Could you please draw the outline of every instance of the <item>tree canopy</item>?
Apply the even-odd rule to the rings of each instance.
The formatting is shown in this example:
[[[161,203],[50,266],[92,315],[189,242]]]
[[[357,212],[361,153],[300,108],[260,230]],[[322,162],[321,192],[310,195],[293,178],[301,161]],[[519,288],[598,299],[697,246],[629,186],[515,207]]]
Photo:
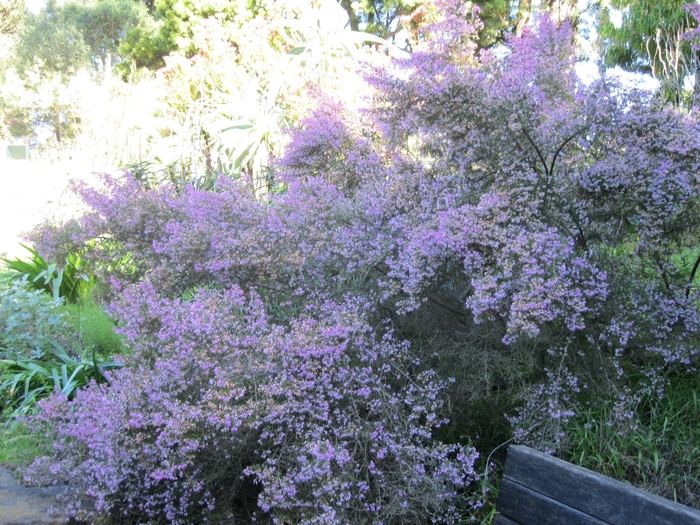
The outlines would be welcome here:
[[[25,25],[17,49],[21,69],[37,67],[41,70],[66,76],[73,75],[84,66],[90,66],[106,74],[111,74],[112,64],[119,62],[122,58],[119,52],[119,47],[126,34],[137,25],[146,12],[146,8],[132,0],[99,0],[84,2],[69,2],[60,4],[55,0],[49,0],[38,14],[28,13],[25,19]]]

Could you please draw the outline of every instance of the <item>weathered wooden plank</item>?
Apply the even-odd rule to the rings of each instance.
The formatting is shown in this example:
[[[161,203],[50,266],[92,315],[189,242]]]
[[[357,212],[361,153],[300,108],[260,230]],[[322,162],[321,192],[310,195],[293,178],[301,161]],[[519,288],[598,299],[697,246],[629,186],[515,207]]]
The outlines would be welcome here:
[[[504,479],[501,484],[499,492],[499,498],[497,507],[503,516],[512,520],[516,520],[519,525],[607,525],[606,522],[591,516],[508,479]]]
[[[500,514],[498,514],[494,517],[493,524],[494,525],[523,525],[506,517]]]
[[[612,525],[700,525],[700,512],[666,499],[539,452],[523,446],[511,446],[508,451],[504,479],[515,482]],[[499,510],[501,501],[499,496]]]

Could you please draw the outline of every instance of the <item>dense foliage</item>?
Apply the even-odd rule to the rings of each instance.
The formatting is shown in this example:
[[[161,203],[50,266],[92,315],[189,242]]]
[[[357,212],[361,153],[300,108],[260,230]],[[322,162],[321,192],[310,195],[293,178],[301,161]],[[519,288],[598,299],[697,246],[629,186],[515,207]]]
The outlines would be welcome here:
[[[75,303],[88,295],[95,283],[85,268],[81,268],[80,257],[76,254],[70,254],[63,263],[59,265],[45,261],[34,248],[25,245],[21,245],[32,257],[28,259],[16,258],[12,259],[0,258],[9,271],[4,274],[9,278],[22,280],[35,289],[49,293],[56,301],[63,300],[70,303]]]
[[[62,323],[61,314],[58,310],[56,302],[51,300],[44,294],[36,290],[32,290],[22,281],[2,278],[2,287],[0,291],[0,325],[2,329],[0,343],[0,359],[15,359],[20,357],[41,358],[47,353],[60,330]]]
[[[34,234],[40,254],[54,261],[79,252],[105,285],[109,309],[133,351],[127,367],[113,374],[111,388],[92,385],[70,402],[60,395],[43,404],[34,427],[55,437],[55,454],[37,461],[27,472],[32,479],[66,479],[95,501],[95,509],[83,509],[75,499],[70,512],[114,523],[191,523],[206,520],[251,520],[266,523],[452,523],[478,505],[475,442],[487,452],[509,438],[553,452],[566,452],[571,422],[603,401],[612,403],[603,423],[623,435],[638,426],[640,400],[661,395],[668,380],[696,372],[698,357],[698,266],[700,131],[697,120],[604,80],[585,86],[575,77],[572,27],[544,17],[512,39],[506,57],[478,51],[479,11],[439,1],[444,17],[425,29],[432,36],[408,58],[365,71],[374,96],[363,112],[323,94],[274,166],[273,190],[263,196],[250,179],[219,178],[213,191],[144,183],[135,176],[105,177],[103,187],[74,186],[90,209],[79,221],[43,226]],[[500,429],[480,434],[488,408]]]
[[[43,407],[41,420],[56,430],[55,456],[48,461],[47,471],[70,481],[83,493],[96,497],[96,511],[118,523],[200,523],[208,516],[243,519],[257,516],[257,521],[308,523],[420,522],[426,514],[452,523],[464,488],[473,477],[473,450],[431,442],[431,429],[440,424],[440,384],[431,371],[418,372],[406,346],[387,335],[380,342],[361,316],[364,305],[356,300],[339,305],[328,301],[294,319],[287,327],[271,324],[261,297],[234,287],[224,291],[200,291],[188,301],[161,299],[150,284],[143,284],[126,293],[120,306],[139,361],[117,376],[111,389],[91,388],[68,407],[61,396]]]

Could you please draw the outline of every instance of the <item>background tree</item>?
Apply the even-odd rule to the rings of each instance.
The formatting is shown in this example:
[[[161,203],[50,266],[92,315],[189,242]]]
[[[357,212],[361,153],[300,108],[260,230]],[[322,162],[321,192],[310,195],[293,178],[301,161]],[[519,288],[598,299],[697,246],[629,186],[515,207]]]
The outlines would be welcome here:
[[[43,9],[36,14],[29,13],[25,20],[25,25],[17,47],[18,69],[20,73],[26,73],[32,69],[36,69],[43,75],[59,75],[63,81],[67,81],[68,77],[75,74],[83,67],[89,59],[89,53],[79,28],[65,14],[63,7],[57,4],[56,0],[49,0]]]
[[[36,95],[34,120],[38,123],[45,122],[52,127],[57,144],[60,146],[72,120],[69,109],[61,101],[61,92],[73,76],[84,67],[90,55],[78,28],[63,16],[63,10],[54,0],[50,0],[39,14],[27,14],[24,26],[16,48],[16,61],[17,69],[25,84],[25,89]]]
[[[104,77],[108,77],[111,73],[112,65],[122,60],[119,50],[121,43],[130,30],[138,26],[141,19],[146,18],[147,12],[143,5],[130,0],[99,0],[87,4],[69,3],[63,6],[63,15],[68,23],[78,28],[89,53],[90,58],[97,69],[103,73]]]
[[[353,2],[349,0],[342,0],[338,3],[348,13],[350,29],[354,31],[362,30],[384,38],[390,37],[401,29],[400,18],[409,14],[425,1],[421,0],[364,0],[360,2]]]
[[[504,0],[468,0],[456,3],[463,6],[467,10],[473,7],[479,8],[479,16],[482,22],[478,35],[477,42],[480,48],[489,48],[505,42],[508,35],[522,35],[525,28],[532,24],[534,17],[538,15],[548,14],[558,24],[568,20],[575,28],[578,16],[578,8],[575,0],[550,0],[534,3],[530,0],[518,0],[511,2]],[[445,2],[429,0],[424,5],[441,5]],[[442,11],[444,7],[438,7],[438,12]]]
[[[142,18],[139,24],[128,33],[121,48],[121,52],[132,60],[136,67],[144,67],[154,70],[164,66],[163,56],[176,53],[190,57],[197,52],[195,32],[205,19],[212,17],[216,18],[226,27],[239,28],[256,16],[263,13],[267,0],[236,0],[232,1],[218,0],[156,0],[152,3],[153,8],[149,10],[151,16]]]
[[[613,0],[600,3],[600,20],[599,29],[603,59],[606,66],[619,66],[632,71],[648,72],[660,81],[662,97],[680,107],[691,108],[694,96],[700,93],[700,51],[693,49],[683,35],[697,26],[697,21],[682,8],[687,0]],[[615,23],[614,10],[621,11],[621,23]],[[694,77],[694,89],[688,89],[688,77]]]
[[[17,38],[17,34],[22,24],[24,11],[24,0],[0,0],[0,139],[5,139],[17,134],[18,129],[10,130],[17,122],[24,121],[24,115],[16,111],[9,99],[19,97],[15,90],[8,90],[4,89],[7,79],[7,71]]]
[[[373,0],[366,0],[362,2],[352,2],[348,0],[340,0],[340,5],[348,13],[351,30],[356,31],[362,30],[386,39],[393,37],[402,30],[408,31],[411,36],[408,40],[408,44],[412,47],[419,41],[420,28],[432,17],[429,13],[433,11],[438,11],[432,16],[438,16],[442,8],[433,0],[391,0],[387,1]],[[506,33],[512,28],[513,22],[510,3],[505,0],[480,0],[472,1],[468,0],[460,3],[467,9],[475,6],[479,8],[483,26],[480,31],[478,42],[481,47],[489,47],[497,43],[503,42]],[[404,47],[404,42],[395,42],[400,47]]]
[[[507,14],[505,15],[504,20],[508,33],[520,36],[526,27],[530,25],[537,14],[549,14],[556,23],[560,23],[568,20],[575,26],[578,15],[578,9],[576,0],[548,0],[533,3],[532,0],[516,0],[515,2],[496,7],[499,4],[493,0],[483,2],[483,7],[481,2],[477,2],[485,12],[490,12],[503,13],[504,8]]]
[[[17,51],[19,60],[20,70],[36,67],[45,74],[59,74],[64,80],[84,67],[92,67],[106,75],[110,75],[112,64],[120,61],[119,47],[126,34],[137,25],[146,12],[145,6],[130,0],[98,0],[84,3],[80,2],[70,2],[60,5],[54,0],[49,0],[43,9],[37,14],[28,13]]]
[[[16,33],[20,26],[23,18],[24,10],[24,4],[23,0],[0,0],[0,35],[8,35]]]
[[[109,82],[112,72],[112,65],[122,60],[118,51],[121,41],[129,30],[136,26],[146,12],[146,7],[131,0],[97,0],[93,2],[72,2],[60,4],[54,0],[50,0],[38,14],[27,13],[16,49],[16,68],[25,82],[25,89],[36,94],[35,121],[48,123],[52,126],[57,144],[61,146],[66,132],[74,135],[78,119],[74,110],[66,103],[67,85],[80,71],[93,71],[101,81]],[[51,100],[47,101],[48,92]]]

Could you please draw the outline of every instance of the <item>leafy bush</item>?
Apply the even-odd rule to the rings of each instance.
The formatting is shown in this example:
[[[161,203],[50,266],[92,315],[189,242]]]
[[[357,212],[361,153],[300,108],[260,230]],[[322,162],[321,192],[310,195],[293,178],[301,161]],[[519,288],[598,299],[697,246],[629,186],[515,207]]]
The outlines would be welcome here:
[[[62,300],[53,299],[29,284],[26,277],[21,279],[7,277],[0,279],[0,398],[2,402],[1,418],[7,423],[16,424],[19,416],[34,412],[38,401],[52,394],[57,389],[66,397],[73,398],[77,390],[92,380],[102,383],[107,382],[105,372],[122,366],[104,359],[100,356],[119,353],[123,348],[119,339],[113,330],[113,324],[99,307],[90,302],[87,308],[91,315],[83,317],[79,305],[71,305],[68,312]]]
[[[78,337],[80,347],[89,352],[95,352],[100,355],[108,357],[123,354],[126,350],[123,343],[123,338],[115,332],[115,322],[107,316],[102,307],[97,304],[93,296],[89,295],[77,303],[64,305],[63,309],[65,313],[64,322],[70,325]]]
[[[53,300],[40,291],[30,289],[25,279],[23,280],[0,278],[0,358],[7,359],[26,357],[35,359],[43,357],[51,349],[57,335],[62,330],[63,314],[59,302]]]
[[[121,368],[123,365],[99,358],[93,349],[91,355],[82,355],[80,359],[72,358],[56,341],[51,341],[53,347],[47,351],[41,359],[30,359],[0,360],[0,392],[6,399],[3,416],[8,422],[16,422],[19,417],[34,412],[38,402],[58,391],[69,400],[74,398],[78,389],[85,387],[91,380],[99,384],[109,383],[106,373],[110,370]]]

